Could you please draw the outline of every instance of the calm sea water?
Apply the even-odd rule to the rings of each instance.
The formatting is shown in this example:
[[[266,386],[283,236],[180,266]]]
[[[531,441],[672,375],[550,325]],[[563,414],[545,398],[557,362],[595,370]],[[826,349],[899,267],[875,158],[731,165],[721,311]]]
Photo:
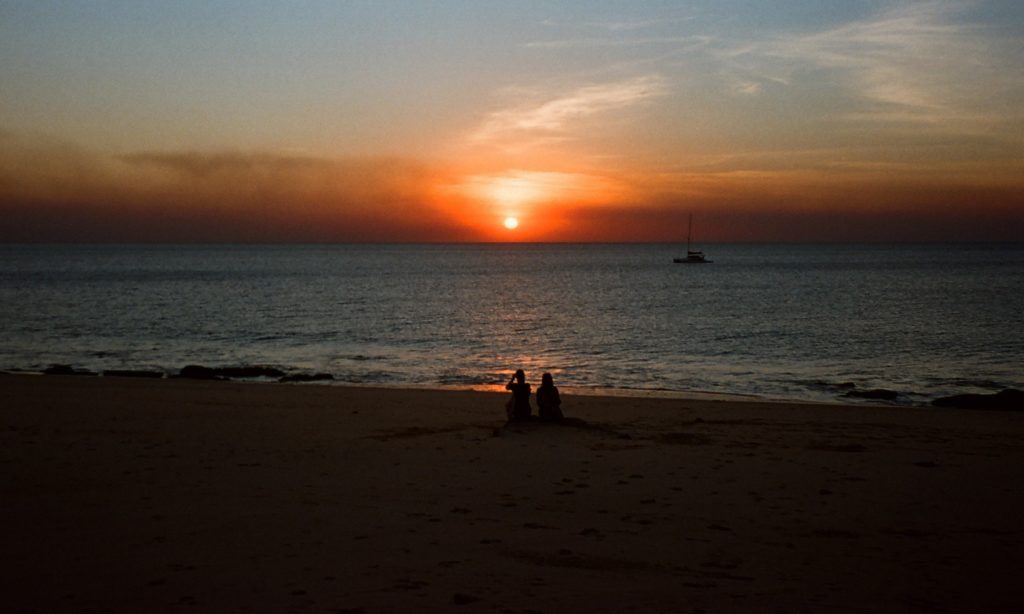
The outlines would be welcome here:
[[[385,245],[277,246],[0,246],[0,369],[40,369],[57,362],[88,369],[145,368],[174,373],[187,363],[214,366],[267,365],[297,372],[329,372],[341,383],[477,387],[503,383],[514,368],[524,368],[533,381],[548,370],[563,387],[715,392],[813,400],[837,399],[851,388],[898,390],[901,403],[919,403],[944,394],[1024,387],[1024,244],[976,245],[706,245],[712,265],[673,265],[680,248],[672,245]]]

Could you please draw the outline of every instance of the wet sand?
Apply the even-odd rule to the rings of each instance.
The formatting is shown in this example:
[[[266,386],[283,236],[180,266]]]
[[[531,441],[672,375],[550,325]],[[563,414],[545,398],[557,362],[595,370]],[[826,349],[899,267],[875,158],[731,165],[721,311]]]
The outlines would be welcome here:
[[[397,612],[420,611],[515,612],[915,611],[944,612],[1020,610],[1024,605],[1024,414],[1011,412],[668,399],[564,396],[565,414],[588,420],[589,427],[504,423],[504,395],[490,393],[61,376],[2,375],[0,381],[0,513],[4,534],[0,588],[5,611],[222,612]]]

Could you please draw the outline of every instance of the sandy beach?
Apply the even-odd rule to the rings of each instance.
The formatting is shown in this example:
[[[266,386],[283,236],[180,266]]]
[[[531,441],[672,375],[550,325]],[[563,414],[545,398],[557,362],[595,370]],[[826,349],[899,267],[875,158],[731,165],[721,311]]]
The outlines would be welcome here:
[[[564,396],[565,414],[587,420],[589,427],[530,423],[505,426],[503,394],[492,393],[63,376],[4,375],[0,377],[0,515],[5,533],[0,584],[4,612],[394,612],[427,611],[534,612],[916,611],[937,612],[1018,611],[1024,607],[1024,413],[993,411],[639,398]]]

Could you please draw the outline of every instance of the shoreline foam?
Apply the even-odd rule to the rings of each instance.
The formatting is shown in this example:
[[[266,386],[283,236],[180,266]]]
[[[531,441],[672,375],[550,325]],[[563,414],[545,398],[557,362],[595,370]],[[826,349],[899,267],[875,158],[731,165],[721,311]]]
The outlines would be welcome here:
[[[215,380],[242,383],[285,383],[351,387],[422,390],[464,390],[505,393],[504,383],[409,383],[351,381],[337,378],[331,373],[312,372],[275,366],[255,365],[211,367],[200,365],[188,365],[178,370],[135,369],[131,368],[92,370],[67,364],[54,364],[41,370],[11,368],[0,370],[0,374],[32,374],[171,379]],[[868,390],[866,394],[850,394],[857,391],[853,384],[833,386],[835,393],[821,397],[792,397],[693,389],[639,388],[635,387],[559,386],[562,390],[582,396],[605,396],[629,398],[650,398],[777,402],[781,403],[902,406],[927,406],[931,399],[918,393],[900,393],[884,390]],[[872,395],[873,391],[891,393],[887,396]],[[238,375],[244,372],[260,373],[253,375]]]

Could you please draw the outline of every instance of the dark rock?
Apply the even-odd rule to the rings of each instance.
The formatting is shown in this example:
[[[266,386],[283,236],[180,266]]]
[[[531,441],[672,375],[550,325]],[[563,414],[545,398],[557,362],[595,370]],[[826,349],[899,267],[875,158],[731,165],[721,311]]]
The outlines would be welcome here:
[[[221,379],[266,377],[279,378],[286,374],[278,368],[259,366],[227,367],[213,368],[197,365],[188,365],[182,369],[177,377],[181,378],[215,380]]]
[[[869,399],[878,400],[896,400],[900,394],[895,391],[884,389],[871,389],[869,390],[850,390],[843,395],[844,397]]]
[[[215,374],[221,376],[229,378],[245,378],[264,377],[279,378],[286,375],[282,370],[271,367],[259,366],[245,366],[243,367],[227,367],[214,369]]]
[[[329,381],[334,380],[334,375],[327,373],[318,373],[314,374],[295,374],[285,375],[278,380],[283,383],[292,382],[302,382],[325,381]]]
[[[979,394],[963,394],[944,397],[933,400],[932,405],[938,407],[951,407],[971,409],[1010,410],[1024,410],[1024,391],[1013,389],[1006,389],[992,395]]]
[[[47,375],[96,375],[96,373],[85,369],[75,369],[69,365],[61,364],[55,364],[43,370],[43,373]]]
[[[207,380],[220,380],[225,378],[218,375],[216,370],[208,367],[197,365],[187,365],[186,367],[182,368],[177,377],[181,378]]]
[[[103,371],[102,374],[105,377],[125,377],[148,378],[164,378],[164,372],[144,370],[121,370],[113,369]]]
[[[73,368],[69,365],[55,364],[43,370],[43,373],[47,375],[69,375],[74,373]]]

